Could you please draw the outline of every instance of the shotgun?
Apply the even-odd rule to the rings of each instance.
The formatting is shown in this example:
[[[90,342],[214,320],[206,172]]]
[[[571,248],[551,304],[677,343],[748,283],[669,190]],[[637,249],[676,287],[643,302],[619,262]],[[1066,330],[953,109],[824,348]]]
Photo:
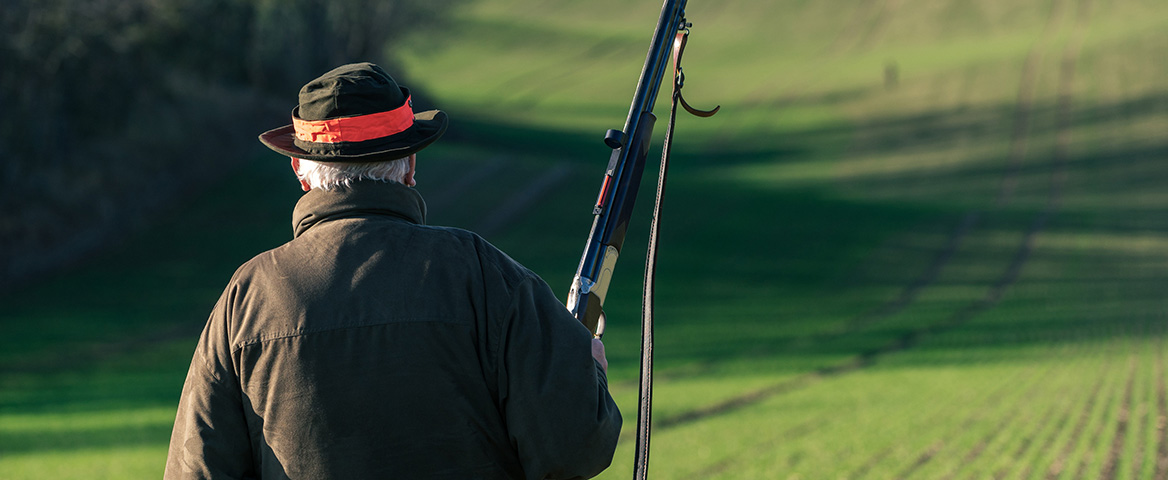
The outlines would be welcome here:
[[[608,129],[604,141],[612,150],[593,212],[594,219],[585,249],[569,290],[566,308],[598,338],[604,334],[605,316],[602,307],[626,234],[642,176],[656,118],[652,112],[664,74],[669,68],[670,48],[679,30],[688,27],[684,17],[685,0],[665,0],[635,92],[623,130]]]
[[[603,304],[626,234],[642,176],[656,118],[652,112],[666,69],[672,70],[673,86],[670,112],[667,124],[657,187],[657,196],[651,223],[647,253],[641,323],[642,331],[640,389],[634,471],[634,480],[647,480],[652,407],[653,295],[660,215],[678,104],[690,113],[700,117],[713,116],[720,107],[707,111],[694,109],[680,96],[684,80],[680,64],[690,25],[685,18],[686,0],[665,0],[635,92],[623,130],[607,130],[604,142],[613,149],[593,211],[594,220],[583,255],[569,290],[567,309],[599,339],[603,334],[606,324]],[[671,50],[673,61],[670,69],[669,61]]]

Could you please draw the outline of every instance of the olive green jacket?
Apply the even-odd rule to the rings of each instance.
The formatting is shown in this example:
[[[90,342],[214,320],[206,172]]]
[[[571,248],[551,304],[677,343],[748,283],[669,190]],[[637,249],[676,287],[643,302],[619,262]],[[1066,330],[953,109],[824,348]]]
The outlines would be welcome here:
[[[308,191],[294,209],[294,240],[250,260],[238,269],[215,307],[196,348],[183,390],[170,445],[165,478],[437,479],[578,478],[594,476],[610,464],[621,426],[620,412],[608,393],[606,375],[591,355],[591,334],[569,314],[541,279],[478,236],[464,230],[424,225],[425,205],[419,193],[399,184],[361,181],[346,189]]]

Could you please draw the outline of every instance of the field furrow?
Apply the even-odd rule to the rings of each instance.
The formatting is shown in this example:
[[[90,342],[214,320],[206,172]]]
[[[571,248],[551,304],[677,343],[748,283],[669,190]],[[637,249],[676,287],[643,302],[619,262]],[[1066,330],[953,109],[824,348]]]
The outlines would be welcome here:
[[[1154,406],[1154,400],[1149,401],[1149,396],[1154,393],[1156,368],[1152,367],[1156,361],[1153,354],[1156,342],[1146,340],[1141,342],[1138,361],[1142,365],[1141,374],[1135,383],[1132,401],[1129,409],[1127,433],[1123,448],[1119,449],[1115,478],[1129,478],[1134,479],[1147,478],[1152,472],[1148,467],[1154,467],[1154,454],[1149,456],[1148,441],[1153,428],[1151,424]],[[1144,324],[1140,333],[1147,338],[1157,338],[1158,330]],[[1153,461],[1145,461],[1149,458]]]
[[[974,411],[958,428],[948,424],[952,421],[952,412],[945,409],[934,411],[931,417],[923,419],[922,424],[932,430],[945,429],[944,438],[937,439],[918,454],[914,465],[924,465],[940,447],[944,445],[945,438],[950,438],[978,422],[986,414],[985,410],[992,410],[994,406],[1015,401],[1013,395],[1018,394],[1017,385],[1025,383],[1036,385],[1032,378],[1041,377],[1035,369],[1016,369],[1010,376],[1001,378],[1001,382],[995,384],[994,390],[984,397],[967,399],[966,405],[978,405],[979,409]],[[899,441],[891,441],[890,445],[877,452],[869,458],[864,460],[863,464],[848,475],[848,479],[858,479],[869,478],[868,473],[878,465],[882,464],[896,448],[905,448]],[[897,478],[903,478],[913,472],[909,471],[901,474]],[[1050,374],[1048,369],[1042,374]],[[910,410],[907,415],[913,415]]]
[[[1002,452],[998,464],[990,477],[999,480],[1007,478],[1009,473],[1018,469],[1026,455],[1030,452],[1036,441],[1044,438],[1048,440],[1046,447],[1052,442],[1056,434],[1063,429],[1071,417],[1070,413],[1074,407],[1073,403],[1066,401],[1069,395],[1082,393],[1073,390],[1074,383],[1053,390],[1048,398],[1055,401],[1048,400],[1041,417],[1027,425],[1020,431],[1010,432],[1021,437],[1009,452]],[[1072,376],[1076,369],[1064,366],[1063,371],[1064,375]],[[966,479],[971,480],[982,477],[975,469]],[[1018,478],[1026,478],[1026,474]]]
[[[1079,412],[1073,416],[1075,422],[1052,460],[1045,469],[1045,479],[1050,480],[1057,479],[1066,471],[1075,458],[1075,454],[1080,448],[1084,437],[1090,429],[1091,425],[1096,418],[1107,411],[1106,406],[1114,396],[1110,395],[1115,391],[1112,384],[1116,379],[1104,373],[1098,386],[1091,394]]]
[[[1107,453],[1107,458],[1103,465],[1103,470],[1099,473],[1098,478],[1103,479],[1113,479],[1118,478],[1120,463],[1120,458],[1125,450],[1125,443],[1127,439],[1127,434],[1131,418],[1135,387],[1139,363],[1137,358],[1133,356],[1130,361],[1130,372],[1121,402],[1118,408],[1117,420],[1110,448]],[[1082,478],[1082,474],[1076,477]]]
[[[1030,479],[1042,474],[1044,470],[1050,471],[1041,465],[1058,464],[1065,455],[1060,454],[1056,456],[1054,448],[1059,440],[1068,435],[1073,439],[1079,435],[1082,430],[1088,415],[1103,392],[1105,384],[1109,377],[1108,372],[1109,363],[1105,359],[1100,366],[1099,371],[1093,373],[1088,378],[1095,378],[1094,384],[1086,390],[1068,398],[1065,411],[1059,413],[1059,421],[1051,428],[1038,448],[1034,449],[1031,458],[1025,459],[1019,455],[1015,458],[1023,468],[1015,478],[1022,479]],[[1025,450],[1020,450],[1015,454],[1026,454]],[[1067,442],[1073,444],[1075,440]],[[1076,399],[1082,399],[1081,403]],[[1060,465],[1059,471],[1063,470]]]
[[[1107,445],[1113,443],[1108,436],[1112,426],[1118,422],[1118,416],[1123,408],[1124,390],[1118,383],[1107,397],[1107,401],[1093,420],[1094,424],[1089,435],[1085,437],[1083,444],[1075,447],[1079,451],[1074,455],[1080,458],[1071,478],[1078,480],[1086,478],[1098,478],[1107,450]],[[1136,374],[1133,361],[1129,363],[1127,379],[1124,383],[1130,385]]]
[[[1038,39],[1027,54],[1022,69],[1022,77],[1018,88],[1014,111],[1013,127],[1011,131],[1009,154],[1007,159],[1006,174],[1003,178],[997,199],[997,205],[1005,205],[1011,202],[1018,183],[1018,175],[1028,151],[1031,125],[1030,119],[1034,106],[1034,99],[1038,83],[1038,76],[1042,62],[1061,25],[1068,0],[1053,0],[1051,4],[1047,20]]]
[[[1036,406],[1032,399],[1041,398],[1059,398],[1067,392],[1076,379],[1072,373],[1081,362],[1075,362],[1070,365],[1060,365],[1052,364],[1050,370],[1032,378],[1024,391],[1018,396],[1004,403],[1006,413],[999,418],[985,434],[976,439],[972,446],[967,446],[964,454],[954,455],[946,462],[948,471],[936,478],[984,478],[991,477],[1000,478],[1000,471],[991,475],[986,474],[992,465],[979,461],[988,452],[1006,456],[1004,450],[1011,446],[1010,439],[1022,435],[1033,435],[1035,430],[1045,427],[1052,417],[1056,410],[1052,405],[1037,422],[1033,422]],[[976,423],[969,422],[963,428],[952,433],[953,436],[975,431]],[[1015,456],[1019,457],[1033,437],[1031,436],[1021,440]],[[1074,349],[1065,349],[1063,355],[1074,355],[1079,352]],[[988,418],[979,423],[986,424],[990,422]]]
[[[1158,434],[1158,441],[1155,460],[1155,469],[1153,477],[1157,480],[1162,480],[1168,478],[1168,387],[1165,380],[1165,361],[1164,348],[1165,342],[1161,340],[1157,355],[1156,369],[1157,373],[1157,408],[1158,412],[1156,426]]]

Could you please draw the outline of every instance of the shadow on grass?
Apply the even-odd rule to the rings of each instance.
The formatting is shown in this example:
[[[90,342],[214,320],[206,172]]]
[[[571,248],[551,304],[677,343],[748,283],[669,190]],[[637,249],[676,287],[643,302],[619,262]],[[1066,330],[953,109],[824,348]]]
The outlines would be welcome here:
[[[1037,201],[995,208],[992,193],[1010,169],[1005,158],[983,157],[946,169],[861,175],[841,186],[824,183],[809,188],[776,182],[752,181],[702,184],[695,179],[671,186],[672,213],[668,214],[662,262],[675,257],[681,265],[662,268],[669,276],[659,282],[660,304],[672,305],[670,314],[659,314],[659,364],[663,369],[698,364],[760,364],[790,372],[815,370],[856,354],[863,362],[943,337],[947,349],[976,351],[997,343],[1021,348],[1071,342],[1137,338],[1146,335],[1160,297],[1153,291],[1168,286],[1168,277],[1136,265],[1165,265],[1168,255],[1145,244],[1150,239],[1168,239],[1168,228],[1155,212],[1162,206],[1131,203],[1095,208],[1085,199],[1108,194],[1136,200],[1141,192],[1151,201],[1168,175],[1168,167],[1160,161],[1168,151],[1168,140],[1142,137],[1098,140],[1100,134],[1132,135],[1124,125],[1168,118],[1168,95],[1151,96],[1077,109],[1069,126],[1072,133],[1087,137],[1061,166],[1068,172],[1064,205],[1037,236],[1034,258],[1023,262],[990,303],[981,299],[984,292],[995,287],[995,275],[950,278],[932,285],[934,291],[962,287],[966,293],[946,299],[919,300],[887,322],[851,331],[841,322],[885,301],[903,284],[902,268],[920,268],[919,257],[935,255],[942,244],[898,249],[906,258],[885,259],[864,282],[844,278],[852,265],[865,260],[885,238],[928,230],[927,225],[956,223],[967,207],[952,196],[972,181],[983,183],[984,204],[1005,242],[994,240],[993,232],[962,248],[963,264],[1005,269],[1018,246],[1009,237],[1023,235],[1046,203],[1053,171],[1049,153],[1034,148],[1027,162],[1014,171]],[[882,155],[957,143],[961,135],[975,144],[994,141],[1006,146],[1010,136],[1011,106],[939,111],[912,117],[872,119],[858,127],[861,135],[877,139],[849,150],[849,156]],[[1135,232],[1145,247],[1125,252],[1076,241],[1060,250],[1042,242],[1046,237],[1081,238],[1115,235],[1119,241]],[[831,127],[785,135],[811,146],[842,133]],[[1131,296],[1109,303],[1111,311],[1086,313],[1100,299],[1098,292],[1131,292]],[[770,164],[766,150],[748,151],[757,141],[742,143],[736,157]],[[1049,139],[1056,134],[1056,122],[1038,123],[1028,129],[1031,137]],[[871,190],[894,192],[869,201],[859,200]],[[1055,105],[1040,105],[1034,116],[1053,115]],[[985,362],[985,355],[971,354],[958,362]],[[1011,320],[1006,327],[989,323],[1003,315]],[[936,358],[916,357],[923,364],[932,364]]]
[[[18,435],[6,435],[0,438],[0,450],[7,455],[16,455],[41,452],[61,452],[96,449],[102,450],[141,446],[156,446],[168,442],[172,428],[171,422],[162,421],[154,423],[119,426],[106,426],[98,428],[83,428],[48,431],[24,432]],[[100,416],[101,412],[95,412],[94,416]]]
[[[814,184],[732,181],[703,175],[722,166],[778,164],[830,157],[853,132],[876,139],[847,152],[860,157],[952,145],[964,136],[978,142],[1009,142],[1011,106],[993,105],[905,117],[873,118],[861,125],[819,127],[720,142],[718,148],[678,152],[664,220],[659,283],[659,365],[662,370],[716,368],[758,372],[812,372],[911,335],[976,299],[992,280],[970,275],[938,280],[935,287],[971,287],[969,294],[919,300],[896,318],[830,338],[823,336],[896,294],[944,245],[944,235],[891,251],[896,254],[876,259],[872,254],[889,245],[951,229],[967,211],[949,195],[974,179],[989,184],[1006,173],[1005,158],[981,158],[952,169],[893,175],[871,174],[840,184],[829,180]],[[199,200],[175,209],[169,220],[76,271],[7,293],[0,340],[0,406],[5,414],[154,406],[176,403],[195,334],[233,269],[248,258],[289,239],[289,215],[298,193],[281,160],[267,156],[244,167],[234,179],[210,187]],[[1040,244],[1019,285],[1004,296],[1004,304],[946,333],[928,347],[967,352],[993,345],[1026,346],[1146,335],[1166,277],[1132,265],[1164,265],[1166,255],[1157,249],[1096,251],[1078,244],[1060,250]],[[598,132],[562,131],[518,126],[472,117],[456,121],[447,140],[465,150],[496,154],[512,151],[596,168],[587,185],[570,185],[540,201],[541,214],[525,218],[498,242],[505,251],[520,251],[583,244],[584,225],[561,225],[549,220],[590,200],[608,155]],[[1168,224],[1153,205],[1135,205],[1109,212],[1075,209],[1079,187],[1099,194],[1157,190],[1168,169],[1161,165],[1168,141],[1118,142],[1070,157],[1067,205],[1052,221],[1048,232],[1070,237],[1098,233],[1168,239]],[[615,364],[634,365],[636,298],[644,227],[631,232],[610,298],[610,343],[616,381],[633,375]],[[1112,124],[1168,115],[1165,95],[1082,108],[1072,121],[1075,131],[1112,128]],[[965,264],[1005,265],[1012,246],[987,241],[963,246]],[[540,251],[535,258],[564,257],[553,272],[543,259],[529,265],[546,277],[567,275],[579,251]],[[1037,208],[1032,205],[997,213],[997,224],[1007,233],[1021,233]],[[1046,162],[1032,162],[1021,167],[1028,188],[1045,193]],[[907,184],[924,186],[919,195],[865,200],[865,190],[897,190]],[[920,361],[985,361],[981,355],[920,356]],[[1088,310],[1099,291],[1113,292],[1107,313]],[[22,447],[29,451],[62,441],[51,433]],[[76,445],[99,444],[117,435],[98,432]],[[1030,131],[1035,137],[1054,135],[1054,125],[1036,124]],[[498,182],[514,191],[522,179],[499,177]],[[651,204],[644,193],[636,218],[644,218]],[[471,185],[466,196],[475,199],[486,188]],[[867,263],[865,277],[856,278],[857,266]],[[1089,178],[1101,183],[1082,185],[1075,178]],[[1052,309],[1045,302],[1066,305],[1066,310]],[[148,435],[166,437],[160,426]],[[151,374],[149,365],[167,366]]]

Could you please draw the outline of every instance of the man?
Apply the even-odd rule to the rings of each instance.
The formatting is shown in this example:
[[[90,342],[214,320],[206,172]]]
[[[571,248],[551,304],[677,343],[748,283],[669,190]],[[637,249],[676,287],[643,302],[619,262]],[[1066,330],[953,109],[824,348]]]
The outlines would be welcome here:
[[[508,478],[589,478],[610,464],[621,424],[620,412],[608,393],[603,345],[568,313],[541,279],[470,231],[424,225],[425,203],[413,188],[417,152],[439,138],[447,127],[447,115],[435,110],[413,114],[409,91],[374,64],[342,65],[302,87],[291,125],[263,133],[261,142],[289,158],[306,193],[294,208],[294,239],[245,263],[237,271],[215,307],[195,351],[178,410],[166,468],[165,478],[267,478],[342,479],[397,478],[485,479]]]

